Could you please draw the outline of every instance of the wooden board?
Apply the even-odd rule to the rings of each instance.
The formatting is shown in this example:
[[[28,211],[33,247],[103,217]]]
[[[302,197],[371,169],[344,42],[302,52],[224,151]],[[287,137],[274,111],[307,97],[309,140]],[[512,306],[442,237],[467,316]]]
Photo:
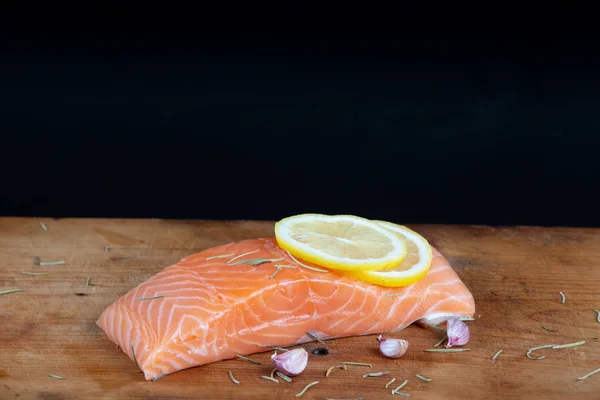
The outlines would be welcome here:
[[[302,398],[395,398],[383,385],[394,376],[398,383],[410,379],[404,391],[416,399],[517,399],[530,398],[559,399],[598,399],[600,390],[600,373],[582,382],[576,379],[600,366],[600,325],[593,310],[600,307],[600,229],[586,229],[517,227],[499,228],[480,226],[413,226],[444,254],[473,293],[480,319],[470,323],[472,335],[469,352],[454,354],[423,353],[441,338],[437,332],[415,326],[390,336],[409,339],[411,350],[401,359],[391,360],[380,357],[375,336],[329,340],[329,356],[311,356],[307,370],[291,384],[275,384],[258,378],[270,372],[269,352],[254,356],[265,364],[259,366],[235,359],[178,372],[154,382],[145,381],[134,363],[112,344],[94,322],[102,310],[135,285],[183,257],[206,248],[238,240],[272,235],[272,222],[221,222],[199,221],[2,218],[0,222],[0,290],[19,288],[24,291],[0,296],[0,370],[0,398],[39,399],[159,399],[292,398],[310,381],[321,381]],[[537,345],[570,343],[585,340],[585,346],[545,351],[546,358],[536,362],[525,357],[526,349]],[[373,363],[373,369],[353,368],[324,377],[326,369],[342,360]],[[46,267],[32,265],[36,255],[43,261],[65,260],[65,265]],[[364,372],[389,371],[389,376],[363,379]],[[242,385],[233,385],[226,375],[231,369]],[[50,272],[48,276],[25,276],[21,271]],[[417,372],[434,380],[429,384],[414,377]],[[505,350],[495,362],[490,359],[499,348]],[[567,302],[561,305],[559,291],[566,293]],[[50,379],[49,374],[64,376],[65,380]],[[561,332],[546,332],[542,324]],[[42,219],[49,231],[39,226]],[[84,285],[89,275],[90,286]],[[318,346],[307,344],[309,350]]]

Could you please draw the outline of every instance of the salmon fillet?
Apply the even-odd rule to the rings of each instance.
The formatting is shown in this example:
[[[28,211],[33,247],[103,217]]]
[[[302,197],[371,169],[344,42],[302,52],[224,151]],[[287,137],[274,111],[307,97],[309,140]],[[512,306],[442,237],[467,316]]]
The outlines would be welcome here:
[[[301,266],[278,246],[274,237],[228,244],[194,254],[165,269],[131,290],[108,307],[96,322],[104,331],[132,360],[136,361],[149,381],[180,370],[221,360],[268,350],[263,346],[286,346],[312,341],[307,331],[322,339],[381,333],[401,330],[413,322],[422,319],[435,324],[454,316],[473,316],[475,309],[473,297],[444,257],[435,248],[431,267],[427,275],[417,283],[403,288],[382,287],[330,272],[317,272]],[[289,266],[277,270],[277,265]],[[262,263],[260,259],[275,260]]]

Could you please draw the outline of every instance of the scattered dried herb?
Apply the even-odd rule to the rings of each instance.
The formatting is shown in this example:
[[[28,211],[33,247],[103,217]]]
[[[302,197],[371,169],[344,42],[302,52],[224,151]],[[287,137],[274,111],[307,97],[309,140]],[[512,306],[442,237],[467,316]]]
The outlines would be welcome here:
[[[243,360],[248,361],[250,362],[258,365],[262,365],[262,363],[258,361],[239,355],[235,355],[239,358]]]
[[[599,368],[583,376],[578,378],[578,380],[584,380],[593,375],[599,372],[600,372],[600,368]]]
[[[600,323],[600,310],[596,309],[593,310],[597,313],[597,322]]]
[[[237,261],[233,263],[228,263],[228,265],[232,266],[236,265],[247,264],[252,266],[256,266],[261,265],[267,263],[279,261],[283,260],[282,258],[276,259],[275,259],[253,258],[255,259],[249,259]]]
[[[325,398],[323,399],[325,400],[343,400],[341,399],[336,399],[327,397]],[[354,399],[343,399],[346,400],[363,400],[363,398],[356,398]]]
[[[281,351],[286,352],[290,351],[291,350],[282,347],[266,345],[257,345],[260,347],[267,347],[272,349]]]
[[[459,320],[464,321],[476,321],[476,319],[472,317],[460,317]]]
[[[233,253],[231,254],[217,255],[209,257],[208,257],[204,260],[209,261],[215,259],[224,258],[228,257],[233,256]]]
[[[327,344],[323,341],[311,333],[310,332],[306,332],[306,335],[324,345],[325,346],[327,346]]]
[[[404,387],[405,387],[408,382],[408,380],[405,380],[402,384],[392,391],[392,393],[393,395],[395,391],[396,392],[400,390]]]
[[[555,330],[543,325],[541,325],[541,329],[542,328],[547,331],[550,332],[560,332],[560,330]]]
[[[132,354],[133,358],[135,363],[138,368],[138,369],[142,370],[141,369],[137,360],[133,343],[131,344]]]
[[[40,225],[41,227],[44,231],[48,231],[48,228],[43,221],[40,221]]]
[[[52,378],[57,379],[63,380],[65,379],[64,377],[52,374],[47,375]]]
[[[231,369],[229,372],[228,370],[228,374],[231,381],[235,384],[239,385],[241,383],[237,380],[236,380],[232,373]]]
[[[85,285],[85,286],[89,286],[89,283],[91,279],[92,278],[88,276],[87,278],[86,276]]]
[[[292,379],[286,375],[278,371],[276,371],[276,375],[278,376],[283,380],[288,383],[291,383],[292,381]]]
[[[561,297],[561,304],[564,304],[566,301],[566,297],[564,293],[563,292],[559,292],[559,293]]]
[[[325,273],[330,271],[329,270],[316,268],[317,267],[312,267],[305,264],[296,259],[291,253],[287,252],[290,258],[304,268],[317,272],[321,272]]]
[[[160,298],[164,298],[164,295],[159,295],[150,297],[135,298],[138,300],[151,300]]]
[[[15,289],[10,289],[2,291],[0,291],[0,295],[3,295],[17,292],[21,292],[22,290],[17,288]]]
[[[38,276],[42,276],[49,275],[49,273],[47,272],[27,272],[26,271],[22,272],[23,275]]]
[[[299,397],[303,396],[310,387],[314,386],[320,382],[318,381],[314,381],[314,382],[307,384],[302,391],[295,395],[295,397]]]
[[[235,257],[234,257],[227,262],[227,265],[231,265],[232,262],[244,256],[255,253],[259,251],[259,249],[256,249],[256,250],[245,253],[242,254]]]
[[[270,377],[274,379],[274,375],[277,370],[275,369],[274,368],[271,372]]]
[[[533,360],[540,360],[545,358],[545,356],[537,357],[530,356],[532,355],[530,354],[534,351],[542,349],[551,348],[555,348],[553,347],[557,345],[542,345],[544,346],[539,346],[528,349],[527,354],[526,352],[526,357]]]
[[[39,262],[39,264],[37,265],[44,266],[49,266],[64,265],[65,263],[65,261],[60,260],[62,261],[44,262]]]
[[[446,353],[454,353],[470,351],[470,349],[467,349],[461,348],[459,349],[426,349],[423,351],[427,352]]]
[[[500,350],[496,352],[492,358],[492,360],[496,360],[498,357],[503,351],[504,350]]]
[[[393,378],[393,379],[386,383],[385,388],[387,389],[394,381],[395,383],[396,378]]]
[[[439,342],[434,345],[435,348],[436,346],[436,348],[440,346],[447,338],[447,335],[445,335]]]
[[[103,252],[109,252],[109,248],[108,245],[105,245],[103,250],[105,251]]]
[[[395,392],[397,391],[393,392],[393,394],[398,395],[405,397],[411,397],[411,395],[407,393],[399,392]]]
[[[579,346],[585,344],[585,341],[582,341],[578,342],[561,345],[557,345],[551,348],[555,349],[559,349],[573,347]]]
[[[375,373],[370,373],[363,375],[363,380],[364,378],[373,377],[378,377],[383,376],[389,374],[389,372],[373,372]]]
[[[311,351],[311,353],[314,355],[321,356],[325,356],[329,354],[329,353],[328,349],[324,348],[316,348]]]
[[[35,264],[33,265],[40,265],[41,260],[39,256],[35,256],[34,259],[33,263]]]
[[[348,365],[359,366],[365,366],[371,368],[372,368],[372,365],[368,363],[350,362],[341,362],[340,364]]]
[[[128,276],[129,280],[135,280],[138,278],[136,278],[130,273],[128,273]]]
[[[341,365],[339,366],[333,366],[328,369],[325,375],[327,377],[329,376],[334,369],[342,369],[347,370],[347,366],[345,365]]]
[[[278,384],[280,382],[277,379],[269,377],[270,376],[260,376],[260,378],[271,381]]]
[[[416,373],[416,377],[421,380],[427,382],[432,382],[432,379],[424,377],[424,376],[417,374]]]
[[[436,325],[431,324],[424,321],[417,321],[417,325],[418,324],[422,326],[431,328],[441,333],[447,334],[447,332],[445,329],[441,328]]]

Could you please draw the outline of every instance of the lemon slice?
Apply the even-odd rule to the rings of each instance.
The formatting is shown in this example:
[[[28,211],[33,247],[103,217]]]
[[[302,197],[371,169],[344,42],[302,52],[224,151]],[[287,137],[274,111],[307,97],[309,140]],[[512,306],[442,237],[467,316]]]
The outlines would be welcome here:
[[[369,220],[354,216],[345,215],[302,214],[283,219],[275,224],[275,235],[279,246],[291,254],[309,262],[331,269],[351,271],[382,270],[392,268],[401,263],[405,256],[407,251],[406,243],[397,235],[379,224]]]
[[[397,287],[406,286],[416,282],[423,278],[429,270],[432,260],[432,250],[427,240],[417,233],[404,226],[396,225],[388,222],[380,221],[374,221],[383,227],[403,238],[407,244],[408,251],[407,255],[402,262],[389,271],[355,271],[344,273],[357,279],[382,286],[393,287]]]

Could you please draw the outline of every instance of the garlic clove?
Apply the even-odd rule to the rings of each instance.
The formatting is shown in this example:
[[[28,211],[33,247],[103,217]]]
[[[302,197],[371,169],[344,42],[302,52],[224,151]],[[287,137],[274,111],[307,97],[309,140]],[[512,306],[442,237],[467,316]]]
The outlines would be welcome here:
[[[459,319],[450,319],[447,324],[447,333],[448,341],[445,348],[449,348],[453,346],[462,346],[468,343],[470,339],[470,332],[468,326],[464,322]]]
[[[296,376],[303,372],[307,365],[308,359],[308,354],[304,348],[297,348],[280,354],[278,355],[276,351],[271,357],[272,362],[277,370],[282,373],[289,376]]]
[[[380,350],[382,354],[389,358],[399,358],[403,356],[407,352],[409,345],[408,341],[400,339],[381,339],[380,344]]]

